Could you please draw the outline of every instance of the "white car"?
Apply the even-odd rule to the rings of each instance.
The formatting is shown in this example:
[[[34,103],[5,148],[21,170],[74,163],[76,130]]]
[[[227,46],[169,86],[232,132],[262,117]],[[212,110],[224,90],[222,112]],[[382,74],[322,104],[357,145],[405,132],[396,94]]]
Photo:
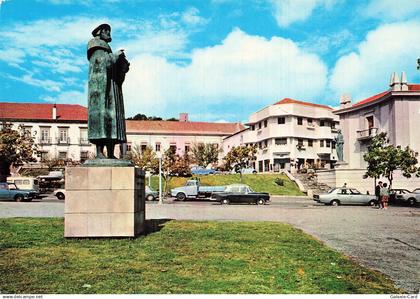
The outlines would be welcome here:
[[[390,198],[392,202],[407,204],[411,206],[416,206],[417,203],[420,202],[420,190],[419,193],[414,192],[416,191],[411,192],[405,189],[391,189],[390,192]]]
[[[56,199],[63,200],[65,199],[65,189],[58,189],[56,190],[55,190],[53,194],[58,198]]]
[[[331,205],[335,206],[342,205],[369,205],[373,206],[377,204],[376,196],[372,195],[363,194],[353,188],[342,187],[336,188],[331,189],[328,193],[324,194],[316,195],[313,196],[313,200],[317,201],[317,202]]]

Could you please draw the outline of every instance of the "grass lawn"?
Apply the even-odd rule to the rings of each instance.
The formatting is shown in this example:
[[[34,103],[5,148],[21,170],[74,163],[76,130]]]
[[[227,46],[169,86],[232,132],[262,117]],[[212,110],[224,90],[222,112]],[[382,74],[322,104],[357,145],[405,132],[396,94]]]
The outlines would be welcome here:
[[[299,190],[298,186],[283,174],[247,174],[243,176],[243,183],[249,185],[254,191],[263,192],[267,192],[273,195],[305,195]],[[202,185],[208,185],[212,186],[221,185],[227,185],[235,183],[240,183],[240,174],[227,174],[225,175],[203,175],[199,176]],[[187,180],[192,178],[173,177],[169,183],[169,189],[176,187],[183,186]],[[152,188],[158,191],[158,176],[153,176],[151,182]],[[275,183],[275,178],[280,178],[284,181],[284,186],[280,186]]]
[[[399,293],[390,280],[380,273],[364,268],[297,229],[285,224],[266,222],[207,222],[171,221],[155,226],[148,235],[133,239],[63,239],[63,218],[14,218],[0,220],[0,293],[164,293],[310,293]]]

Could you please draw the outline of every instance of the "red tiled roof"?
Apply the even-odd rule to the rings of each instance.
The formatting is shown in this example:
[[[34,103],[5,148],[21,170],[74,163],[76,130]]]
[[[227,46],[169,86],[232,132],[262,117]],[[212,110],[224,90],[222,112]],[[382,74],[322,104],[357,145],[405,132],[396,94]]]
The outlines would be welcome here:
[[[0,119],[9,119],[32,120],[52,120],[52,113],[54,104],[34,103],[16,103],[0,102]],[[74,121],[87,121],[88,116],[88,112],[87,108],[80,105],[68,104],[56,104],[56,109],[57,120]]]
[[[224,135],[228,135],[233,134],[245,128],[241,123],[221,123],[199,122],[188,122],[172,121],[168,121],[126,120],[127,133],[170,133],[193,134],[205,134]]]
[[[287,104],[298,104],[313,107],[322,108],[330,110],[333,110],[333,108],[329,107],[329,106],[307,102],[300,101],[289,98],[285,98],[275,103],[274,104],[274,105]]]
[[[366,104],[367,103],[372,102],[384,96],[389,93],[390,93],[390,90],[388,90],[383,92],[372,96],[356,103],[351,106],[354,107]]]
[[[369,103],[379,99],[384,96],[391,92],[391,90],[386,90],[388,91],[385,91],[367,98],[356,103],[351,106],[354,107],[355,107]],[[408,91],[420,91],[420,84],[408,84]]]

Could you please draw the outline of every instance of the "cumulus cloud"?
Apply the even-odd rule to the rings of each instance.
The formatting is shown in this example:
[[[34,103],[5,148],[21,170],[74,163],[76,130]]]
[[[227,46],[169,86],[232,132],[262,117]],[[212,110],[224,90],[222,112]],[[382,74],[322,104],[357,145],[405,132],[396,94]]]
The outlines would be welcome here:
[[[360,99],[387,89],[390,75],[394,71],[400,72],[407,71],[408,79],[416,75],[415,63],[420,51],[420,34],[414,34],[420,32],[420,22],[411,21],[413,22],[403,22],[383,25],[368,33],[365,40],[357,46],[357,50],[340,58],[333,69],[330,80],[330,87],[335,94],[336,99],[343,93],[352,93],[355,100]]]
[[[124,85],[124,93],[129,111],[163,115],[173,115],[186,110],[206,111],[211,105],[236,105],[238,110],[243,104],[259,102],[263,105],[270,103],[281,97],[285,96],[306,99],[314,99],[322,93],[326,85],[327,69],[325,65],[316,55],[307,53],[301,50],[293,41],[279,37],[268,39],[258,36],[249,35],[236,28],[225,39],[222,43],[211,47],[194,50],[191,55],[191,63],[182,67],[163,58],[151,55],[140,55],[131,61],[131,70]]]
[[[393,0],[371,0],[369,4],[364,8],[363,12],[367,16],[384,20],[404,20],[408,18],[418,16],[420,13],[420,5],[419,1],[413,0],[401,0],[397,1]]]
[[[273,8],[273,13],[278,25],[282,27],[286,27],[295,22],[302,21],[306,20],[312,13],[315,8],[321,6],[328,8],[332,7],[335,4],[336,0],[270,0],[272,4]]]
[[[86,106],[87,106],[87,90],[86,88],[84,92],[76,91],[68,91],[60,93],[58,96],[46,96],[42,97],[43,100],[51,103],[55,103],[76,104],[80,104]]]

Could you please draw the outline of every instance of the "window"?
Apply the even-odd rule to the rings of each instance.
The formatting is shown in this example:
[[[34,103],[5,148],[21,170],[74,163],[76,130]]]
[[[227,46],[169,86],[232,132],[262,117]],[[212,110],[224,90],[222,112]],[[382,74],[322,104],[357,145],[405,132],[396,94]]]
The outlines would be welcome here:
[[[50,141],[49,134],[50,136],[50,129],[48,128],[41,128],[41,143],[49,143]]]
[[[187,153],[190,151],[190,145],[185,145],[185,149],[184,152]]]
[[[169,148],[170,148],[171,151],[176,152],[177,149],[176,144],[171,144]]]
[[[89,144],[88,137],[88,132],[87,128],[80,128],[80,144]]]
[[[147,145],[146,143],[142,143],[141,146],[141,152],[142,152],[146,151]]]
[[[264,148],[266,148],[268,144],[267,140],[265,140],[264,143]]]
[[[59,138],[58,143],[63,144],[63,143],[67,144],[68,142],[68,128],[59,128]]]
[[[275,144],[278,145],[286,145],[287,143],[287,138],[276,138],[275,140]]]
[[[312,139],[308,139],[308,147],[313,147],[313,140]]]
[[[161,144],[160,143],[156,143],[155,146],[155,150],[156,152],[160,152],[161,148]]]
[[[80,161],[82,161],[82,162],[88,159],[89,157],[89,152],[87,151],[81,151],[80,154]]]
[[[267,127],[267,120],[264,120],[264,127]]]
[[[132,149],[132,144],[131,143],[127,143],[127,152],[130,152]]]
[[[337,123],[333,122],[331,124],[331,129],[335,129],[336,124]]]
[[[58,159],[63,160],[67,159],[67,152],[59,152],[58,157]]]
[[[325,126],[325,121],[324,120],[320,120],[320,125],[321,127]]]
[[[298,145],[303,146],[303,139],[298,139]]]
[[[251,125],[251,130],[254,131],[255,129],[255,125]]]
[[[331,147],[331,141],[329,140],[324,141],[326,142],[326,147]]]
[[[308,118],[307,121],[308,125],[313,125],[313,120],[310,118]]]
[[[302,125],[303,123],[303,118],[299,117],[297,119],[297,123],[298,125]]]
[[[320,140],[320,147],[324,147],[324,140]]]
[[[258,123],[258,129],[261,129],[261,123],[262,122]]]
[[[285,124],[285,117],[278,117],[278,124]]]

